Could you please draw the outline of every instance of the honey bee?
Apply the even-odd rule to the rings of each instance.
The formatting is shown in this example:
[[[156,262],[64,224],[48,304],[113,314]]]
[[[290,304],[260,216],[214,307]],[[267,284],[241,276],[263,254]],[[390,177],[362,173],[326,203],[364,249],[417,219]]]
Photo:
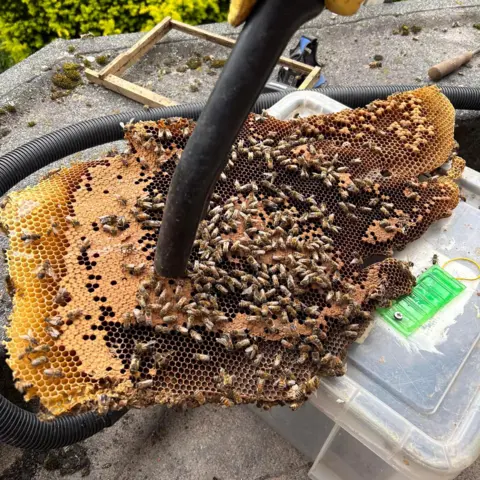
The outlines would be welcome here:
[[[407,199],[413,199],[411,200],[418,201],[420,198],[420,194],[417,192],[412,192],[406,195]]]
[[[117,220],[117,227],[122,230],[124,230],[127,228],[128,224],[127,220],[125,216],[119,216]]]
[[[299,385],[295,384],[290,387],[290,388],[287,393],[287,398],[294,401],[300,400],[304,395],[303,391],[302,390]]]
[[[258,353],[260,354],[257,354],[255,358],[254,358],[252,363],[256,366],[259,366],[262,362],[264,358],[264,354],[262,353]]]
[[[176,331],[183,335],[188,335],[189,331],[188,329],[180,325],[176,325],[175,328]]]
[[[20,338],[27,341],[30,345],[34,346],[38,345],[38,341],[34,336],[33,330],[29,329],[26,335],[19,335],[19,339]]]
[[[294,345],[290,342],[285,339],[282,339],[281,341],[281,345],[285,348],[290,350],[294,349]]]
[[[193,396],[199,405],[204,405],[206,402],[206,398],[204,394],[204,393],[199,390],[195,391],[195,392]]]
[[[265,379],[261,378],[257,378],[256,389],[257,396],[263,394],[265,386]]]
[[[196,353],[194,356],[195,360],[206,363],[210,361],[210,356],[206,354],[204,354]]]
[[[316,376],[312,376],[314,377],[309,378],[305,385],[305,386],[307,393],[310,393],[318,389],[320,382],[319,378]]]
[[[234,345],[235,349],[244,349],[250,346],[250,341],[248,338],[246,339],[241,340]]]
[[[103,225],[115,225],[117,222],[117,215],[105,215],[100,217],[99,216],[100,223]]]
[[[163,323],[171,324],[177,321],[177,316],[175,315],[169,315],[162,318]],[[183,326],[181,332],[179,329],[178,331],[183,334],[188,334],[188,329],[186,329],[187,331],[186,333]]]
[[[64,374],[62,370],[61,369],[49,368],[50,369],[45,369],[43,372],[46,377],[53,378],[63,378],[64,376]]]
[[[134,374],[139,372],[140,368],[140,358],[135,355],[132,355],[129,368],[130,372],[130,373]]]
[[[372,210],[372,208],[364,206],[360,206],[362,207],[359,207],[359,211],[363,213],[370,213]]]
[[[150,215],[144,212],[139,212],[141,213],[134,214],[136,220],[141,223],[142,222],[144,222],[150,219]]]
[[[251,360],[253,360],[256,356],[258,352],[258,346],[255,344],[252,345],[245,349],[245,355]]]
[[[48,361],[47,357],[43,356],[41,356],[31,360],[31,365],[34,367],[36,367],[44,364],[48,362]]]
[[[64,323],[64,322],[61,316],[59,315],[52,317],[47,317],[45,318],[45,322],[54,327],[58,327],[63,325]]]
[[[279,389],[283,390],[287,388],[287,380],[285,376],[283,375],[282,375],[276,379],[273,385],[274,387],[278,387]]]
[[[91,246],[91,242],[87,239],[83,239],[85,240],[81,240],[80,247],[80,252],[83,253],[87,251]]]
[[[20,239],[27,244],[30,244],[41,239],[41,235],[39,234],[32,233],[25,231],[24,230],[20,238]]]
[[[143,389],[151,388],[153,385],[153,379],[146,379],[148,380],[139,381],[136,385],[136,387],[140,390],[145,390]]]
[[[143,263],[137,265],[133,264],[125,264],[123,265],[123,269],[127,271],[130,274],[134,276],[138,276],[142,274],[147,266]]]
[[[309,356],[308,352],[301,352],[300,356],[297,359],[296,363],[301,365],[305,363],[308,360]]]
[[[15,384],[16,389],[20,392],[20,393],[25,394],[27,390],[33,387],[33,383],[24,381],[17,381]]]
[[[215,339],[217,343],[221,344],[222,345],[228,350],[233,350],[233,343],[230,335],[229,334],[225,334],[220,337],[218,337]]]
[[[158,369],[161,369],[166,367],[170,363],[172,355],[173,355],[172,352],[160,352],[155,355],[155,364]]]
[[[146,318],[143,312],[139,309],[135,308],[133,311],[133,315],[135,319],[135,321],[139,324],[143,324],[146,322]]]
[[[135,353],[140,356],[145,355],[151,354],[153,352],[156,345],[156,342],[152,340],[146,343],[137,342],[135,345]]]
[[[221,407],[228,408],[232,407],[235,405],[233,401],[224,396],[220,397],[220,404],[223,406]]]
[[[231,375],[222,368],[220,370],[221,383],[223,388],[231,388],[236,380],[236,376],[235,375]]]
[[[122,316],[123,324],[124,328],[129,329],[133,324],[135,319],[133,313],[129,312],[125,312]]]
[[[79,220],[69,215],[68,214],[65,218],[66,222],[73,226],[75,228],[80,226],[81,225]]]
[[[280,353],[277,353],[274,359],[273,366],[274,369],[278,369],[280,367],[282,360],[283,356],[282,352],[278,352]]]
[[[41,181],[45,180],[52,177],[53,176],[59,172],[60,172],[61,168],[59,167],[60,168],[56,168],[52,169],[45,174],[41,177]]]
[[[158,228],[161,226],[162,222],[158,220],[147,220],[143,222],[143,225],[148,228]]]
[[[51,326],[47,326],[45,329],[45,332],[53,339],[57,339],[60,337],[61,333],[60,331]]]
[[[50,351],[50,347],[49,346],[45,344],[46,345],[39,345],[31,349],[31,353],[45,353]]]
[[[193,329],[189,331],[190,335],[196,342],[201,343],[203,342],[203,338],[200,333],[199,333]]]
[[[10,201],[10,197],[7,195],[1,199],[0,202],[0,209],[5,209],[5,208],[9,202]]]
[[[113,236],[117,235],[118,231],[116,227],[112,225],[106,224],[102,226],[103,231]]]
[[[155,326],[155,333],[160,334],[166,334],[170,333],[170,328],[162,325],[159,325]]]
[[[383,206],[381,206],[380,209],[379,209],[382,214],[388,217],[389,215],[390,217],[390,213],[388,209]]]
[[[127,244],[121,246],[121,253],[127,256],[128,255],[132,254],[135,250],[135,248],[133,244]]]
[[[54,303],[55,303],[61,306],[66,306],[70,297],[68,292],[64,287],[60,287],[55,297],[54,298]]]
[[[223,285],[219,284],[215,284],[215,288],[221,293],[227,295],[228,293],[228,291]]]
[[[59,234],[59,228],[58,223],[56,223],[55,219],[51,218],[50,221],[50,227],[48,231],[47,230],[47,235],[49,236],[53,234],[55,236]]]
[[[49,260],[46,260],[41,266],[36,269],[35,273],[37,278],[40,279],[44,279],[45,277],[49,277],[55,280],[57,279],[57,275],[55,273]]]
[[[97,396],[98,410],[99,415],[103,415],[107,413],[109,409],[110,402],[110,398],[105,394],[101,394]]]
[[[314,315],[318,315],[319,311],[318,313],[319,307],[316,305],[308,307],[305,309],[305,313],[312,316]]]
[[[71,321],[75,320],[83,316],[83,310],[81,309],[76,309],[67,313],[67,319]]]

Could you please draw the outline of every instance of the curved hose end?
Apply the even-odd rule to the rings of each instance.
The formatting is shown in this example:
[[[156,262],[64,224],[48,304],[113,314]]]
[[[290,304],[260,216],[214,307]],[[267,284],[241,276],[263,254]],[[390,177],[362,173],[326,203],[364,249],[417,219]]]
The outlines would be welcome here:
[[[207,209],[211,194],[227,162],[231,146],[289,40],[300,26],[320,13],[323,8],[323,0],[298,0],[292,3],[281,0],[262,0],[255,5],[206,104],[172,177],[166,201],[155,257],[155,271],[163,277],[178,277],[184,275],[199,225]]]
[[[51,449],[65,447],[80,442],[113,425],[126,413],[127,409],[112,411],[104,415],[99,415],[95,411],[73,416],[62,416],[50,421],[40,421],[35,414],[22,409],[8,400],[0,394],[0,442],[17,447],[35,451],[47,451]]]

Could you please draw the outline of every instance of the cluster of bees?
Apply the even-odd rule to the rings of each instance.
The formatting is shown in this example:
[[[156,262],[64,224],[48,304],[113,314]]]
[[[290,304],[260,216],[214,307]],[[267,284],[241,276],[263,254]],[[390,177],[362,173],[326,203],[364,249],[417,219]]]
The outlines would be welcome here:
[[[405,245],[437,218],[452,208],[452,197],[435,175],[426,175],[426,181],[406,174],[393,179],[383,175],[383,159],[389,150],[388,138],[395,137],[404,142],[420,104],[413,100],[400,110],[401,119],[389,127],[378,124],[395,109],[381,102],[351,114],[360,121],[347,119],[347,113],[325,126],[321,117],[281,123],[265,115],[251,115],[232,147],[227,164],[212,195],[207,213],[199,227],[184,280],[173,283],[154,274],[152,262],[154,247],[149,244],[161,226],[169,179],[195,124],[183,119],[123,125],[130,145],[127,153],[109,156],[120,170],[139,163],[144,184],[128,193],[114,195],[118,210],[94,219],[102,234],[121,248],[120,274],[136,284],[130,309],[121,313],[122,330],[113,336],[122,346],[122,364],[140,399],[160,398],[167,378],[172,378],[173,365],[184,364],[174,343],[161,340],[169,335],[189,346],[192,361],[182,374],[195,377],[195,371],[210,372],[201,387],[179,386],[171,395],[198,405],[211,401],[227,406],[255,401],[268,406],[282,401],[295,409],[318,387],[321,376],[344,375],[346,348],[362,334],[371,320],[371,310],[387,303],[396,295],[408,293],[414,282],[407,264],[391,260],[365,268],[367,258],[371,253],[390,254],[394,245]],[[71,322],[81,320],[85,313],[79,309],[66,310],[71,299],[68,291],[60,286],[53,301],[67,311],[44,319],[46,335],[56,341]],[[48,346],[41,346],[30,331],[23,339],[28,344],[20,359],[36,352],[31,363],[49,378],[62,378],[63,372],[48,365]],[[34,271],[39,281],[59,280],[47,259]],[[432,125],[422,122],[423,131],[410,141],[419,152],[426,144],[421,138],[431,137]],[[21,240],[36,247],[42,239],[37,233],[24,230]],[[78,245],[81,255],[91,251],[93,242],[83,236]],[[97,404],[101,412],[111,407],[111,397],[102,393]],[[74,229],[81,226],[76,216],[66,216],[66,223]],[[141,249],[134,238],[138,231],[148,237]],[[224,358],[235,358],[241,366],[236,371]],[[53,220],[48,234],[58,235],[59,226]],[[364,241],[369,228],[376,234],[371,242]],[[422,229],[413,231],[417,217],[422,217]],[[16,383],[24,391],[30,384]],[[137,232],[128,236],[132,224]]]

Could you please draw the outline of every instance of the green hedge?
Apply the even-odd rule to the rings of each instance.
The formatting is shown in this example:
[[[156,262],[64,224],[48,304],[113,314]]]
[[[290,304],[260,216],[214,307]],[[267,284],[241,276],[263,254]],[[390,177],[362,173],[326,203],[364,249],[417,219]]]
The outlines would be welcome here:
[[[177,20],[193,24],[224,21],[228,7],[228,0],[0,0],[0,52],[9,56],[14,62],[18,62],[56,38],[72,39],[89,32],[95,35],[105,35],[148,30],[168,15]]]

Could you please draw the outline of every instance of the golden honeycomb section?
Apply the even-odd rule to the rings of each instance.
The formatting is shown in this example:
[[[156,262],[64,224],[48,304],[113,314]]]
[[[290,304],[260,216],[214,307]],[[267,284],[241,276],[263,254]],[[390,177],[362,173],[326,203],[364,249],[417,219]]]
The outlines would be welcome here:
[[[453,107],[436,87],[427,87],[374,102],[364,108],[282,122],[266,115],[250,115],[232,147],[229,161],[216,186],[206,218],[200,226],[184,279],[157,278],[153,271],[155,248],[171,177],[196,123],[186,119],[170,119],[124,126],[129,146],[125,153],[111,152],[104,158],[52,172],[35,187],[11,194],[1,205],[0,224],[9,236],[8,265],[13,291],[14,308],[8,329],[9,364],[27,400],[38,396],[44,409],[54,415],[91,409],[105,410],[156,403],[193,406],[216,401],[226,406],[254,402],[266,408],[278,403],[296,408],[317,388],[320,376],[344,374],[347,347],[370,325],[372,309],[410,291],[415,281],[406,264],[388,257],[422,235],[433,222],[452,213],[460,198],[456,183],[465,165],[455,154]]]

